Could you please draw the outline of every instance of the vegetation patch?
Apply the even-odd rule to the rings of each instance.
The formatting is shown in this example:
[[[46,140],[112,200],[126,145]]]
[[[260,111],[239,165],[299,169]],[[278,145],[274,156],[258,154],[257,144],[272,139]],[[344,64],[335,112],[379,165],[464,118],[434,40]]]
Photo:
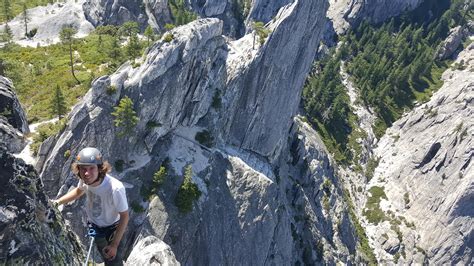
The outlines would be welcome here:
[[[141,213],[145,211],[145,210],[138,202],[134,201],[132,201],[130,205],[131,209],[136,213]]]
[[[375,224],[377,224],[382,221],[387,220],[387,218],[385,214],[380,208],[380,203],[381,199],[387,199],[385,192],[383,187],[374,186],[369,189],[370,196],[367,200],[365,208],[363,212],[363,215],[367,218],[368,222]]]
[[[116,160],[114,164],[114,167],[116,171],[121,172],[124,170],[125,161],[121,159],[117,160]]]
[[[351,55],[349,59],[348,70],[354,78],[355,83],[361,91],[361,99],[364,104],[373,108],[378,118],[377,122],[374,126],[374,131],[378,139],[394,121],[400,118],[404,111],[413,107],[415,101],[421,102],[425,101],[442,85],[441,74],[447,67],[447,63],[435,60],[435,55],[440,42],[446,38],[450,28],[459,25],[464,25],[468,22],[464,16],[467,11],[462,9],[463,1],[455,0],[449,5],[436,1],[425,1],[420,7],[409,13],[404,14],[387,22],[376,28],[365,21],[356,29],[350,32],[343,47],[344,53]]]
[[[380,158],[376,158],[370,157],[367,163],[366,168],[365,175],[367,179],[367,183],[368,182],[373,178],[375,170],[377,167],[380,161]]]
[[[61,132],[65,129],[66,123],[67,122],[63,119],[62,119],[55,123],[48,123],[38,126],[37,131],[33,136],[33,142],[30,147],[32,151],[34,156],[36,156],[42,143],[48,138]],[[64,155],[67,156],[66,152]]]
[[[195,136],[195,140],[199,142],[200,144],[209,148],[213,147],[214,143],[214,139],[213,137],[208,130],[202,130],[204,131],[197,132]]]
[[[192,176],[193,174],[191,165],[188,165],[185,169],[184,179],[178,191],[177,195],[175,199],[175,203],[179,210],[183,213],[187,213],[192,211],[193,206],[193,202],[200,198],[201,192],[197,186],[197,185],[192,182]]]
[[[49,107],[52,100],[55,96],[54,88],[60,87],[64,100],[66,110],[76,103],[88,90],[92,81],[99,76],[111,74],[123,63],[128,59],[127,47],[122,47],[117,26],[105,26],[99,28],[84,39],[66,38],[64,42],[49,46],[36,48],[24,47],[11,43],[0,49],[0,65],[4,74],[13,81],[19,99],[27,113],[28,123],[46,120],[56,116]],[[71,57],[74,68],[74,73],[79,82],[78,83],[71,73]],[[140,54],[145,47],[140,40]],[[112,93],[113,89],[107,92]]]
[[[358,240],[359,247],[358,248],[361,252],[366,262],[370,265],[377,265],[377,260],[373,251],[369,244],[367,236],[364,229],[361,225],[359,221],[355,212],[355,208],[350,196],[348,189],[344,189],[343,196],[347,205],[348,205],[349,216],[355,228],[356,233]]]
[[[177,26],[186,24],[192,21],[197,19],[197,15],[189,9],[186,5],[184,0],[169,0],[168,3],[169,9],[170,7],[171,14],[175,23]]]

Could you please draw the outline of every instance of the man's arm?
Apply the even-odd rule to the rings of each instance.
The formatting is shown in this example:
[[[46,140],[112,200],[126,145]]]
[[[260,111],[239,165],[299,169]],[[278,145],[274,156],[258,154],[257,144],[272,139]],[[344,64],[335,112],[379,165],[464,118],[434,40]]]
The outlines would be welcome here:
[[[115,232],[115,234],[112,242],[108,246],[104,247],[104,251],[106,258],[111,260],[115,258],[118,247],[125,231],[128,224],[129,219],[129,215],[128,210],[123,212],[119,212],[120,218],[118,226]]]
[[[64,195],[58,199],[53,201],[59,205],[65,204],[74,200],[75,200],[80,197],[84,194],[84,190],[82,190],[76,187],[77,188],[75,188]]]

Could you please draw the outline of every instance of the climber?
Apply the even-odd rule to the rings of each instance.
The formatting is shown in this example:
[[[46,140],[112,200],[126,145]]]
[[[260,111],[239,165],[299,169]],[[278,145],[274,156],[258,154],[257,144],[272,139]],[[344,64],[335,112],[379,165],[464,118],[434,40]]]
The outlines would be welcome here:
[[[110,163],[102,160],[102,156],[99,149],[88,147],[81,150],[72,166],[72,170],[79,179],[78,186],[63,196],[53,202],[58,205],[65,204],[78,198],[85,194],[87,195],[86,207],[86,211],[89,227],[94,229],[101,236],[95,238],[96,245],[106,265],[123,265],[122,259],[123,253],[122,251],[123,247],[120,243],[127,226],[129,218],[128,206],[125,189],[122,182],[107,174],[111,169]]]

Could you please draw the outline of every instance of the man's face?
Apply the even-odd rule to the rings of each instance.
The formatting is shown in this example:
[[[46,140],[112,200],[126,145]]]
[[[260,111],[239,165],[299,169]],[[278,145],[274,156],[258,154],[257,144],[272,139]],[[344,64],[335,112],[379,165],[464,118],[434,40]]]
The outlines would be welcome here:
[[[90,185],[94,183],[97,180],[98,176],[98,169],[97,165],[83,165],[79,166],[79,175],[86,185]]]

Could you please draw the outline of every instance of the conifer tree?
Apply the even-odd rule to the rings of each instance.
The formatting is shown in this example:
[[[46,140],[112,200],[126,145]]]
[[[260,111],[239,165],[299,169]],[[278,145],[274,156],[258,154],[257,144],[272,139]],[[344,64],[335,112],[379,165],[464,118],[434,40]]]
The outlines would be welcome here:
[[[51,99],[50,105],[50,109],[52,114],[55,115],[60,119],[65,115],[67,111],[64,97],[60,88],[57,84],[53,97]]]
[[[118,38],[119,37],[115,36],[112,39],[111,46],[108,53],[109,57],[113,60],[116,60],[121,57],[121,50]]]
[[[2,37],[2,41],[9,43],[11,42],[13,38],[13,34],[10,27],[9,27],[8,23],[6,23],[4,29],[3,35]]]
[[[74,65],[72,51],[72,47],[74,39],[73,35],[74,36],[77,32],[78,31],[76,29],[70,26],[66,26],[65,28],[64,26],[60,33],[60,39],[62,43],[68,45],[69,49],[70,62],[71,70],[72,75],[77,82],[79,84],[81,83],[80,82],[77,78],[74,71]]]
[[[25,29],[25,36],[28,37],[29,37],[28,30],[28,23],[31,19],[28,14],[26,2],[23,2],[22,7],[23,11],[22,12],[22,18],[24,23]]]
[[[131,99],[127,96],[121,99],[118,106],[114,107],[114,112],[111,113],[115,117],[114,121],[115,127],[119,128],[118,137],[124,138],[123,137],[131,136],[134,132],[134,130],[138,122],[138,118],[136,113],[133,108],[133,103]]]
[[[133,22],[129,21],[127,22],[125,22],[119,29],[119,35],[121,36],[130,38],[131,37],[139,32],[139,27],[137,22]]]
[[[252,25],[253,30],[254,28],[253,41],[253,50],[255,47],[255,43],[256,35],[258,35],[260,45],[263,45],[264,42],[270,32],[267,28],[266,30],[264,23],[263,25],[263,22],[257,21],[259,22],[253,22]]]
[[[5,18],[7,22],[12,19],[13,16],[12,15],[11,5],[10,0],[5,0],[3,1],[4,3],[4,10],[3,10]]]
[[[145,30],[144,34],[147,38],[147,46],[149,46],[151,41],[154,41],[155,35],[153,30],[151,26],[149,24]]]
[[[131,59],[132,59],[140,55],[140,51],[141,47],[137,36],[136,33],[129,38],[129,42],[126,48],[127,54],[130,58]]]

